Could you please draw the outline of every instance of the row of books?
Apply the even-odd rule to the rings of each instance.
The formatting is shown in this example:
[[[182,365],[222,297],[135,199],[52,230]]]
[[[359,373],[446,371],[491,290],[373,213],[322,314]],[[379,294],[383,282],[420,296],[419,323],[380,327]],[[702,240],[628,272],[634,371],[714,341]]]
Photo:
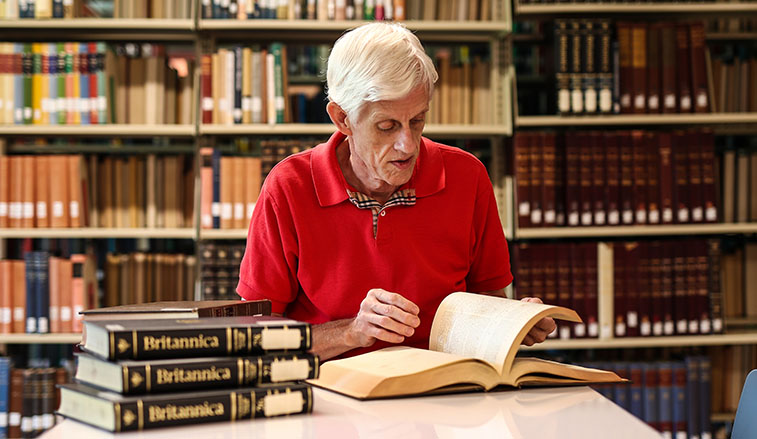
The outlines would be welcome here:
[[[238,298],[236,288],[239,281],[239,269],[246,245],[239,244],[200,243],[200,255],[202,267],[200,273],[200,277],[202,296],[205,300],[221,300]]]
[[[470,46],[466,45],[444,46],[436,46],[430,45],[425,48],[435,64],[439,77],[426,119],[426,123],[441,124],[486,124],[495,123],[491,95],[492,91],[490,77],[491,63],[488,46]]]
[[[0,124],[56,124],[79,125],[112,123],[153,124],[193,123],[193,115],[191,74],[192,62],[186,58],[167,56],[163,45],[151,44],[124,44],[108,47],[102,42],[76,43],[19,43],[5,42],[0,44]]]
[[[720,18],[714,19],[707,21],[707,31],[715,33],[730,33],[751,32],[757,30],[757,19],[749,17],[724,17]]]
[[[710,358],[706,356],[688,356],[682,361],[629,362],[591,363],[590,367],[598,367],[616,372],[620,376],[631,380],[631,384],[604,384],[593,387],[599,392],[667,437],[686,438],[712,437],[711,411],[712,381],[711,375],[712,367]]]
[[[713,413],[735,413],[738,407],[740,397],[747,374],[757,367],[757,348],[753,345],[745,345],[743,346],[715,346],[710,349],[709,355],[712,360],[712,369],[711,373],[712,389],[711,409]]]
[[[710,44],[709,51],[711,58],[711,72],[713,85],[712,90],[713,107],[722,112],[757,112],[757,88],[755,84],[757,80],[757,46],[751,41],[751,43]]]
[[[722,216],[724,223],[757,221],[757,142],[753,138],[748,144],[745,139],[733,138],[727,138],[721,158],[720,182],[722,195]]]
[[[85,321],[84,352],[78,355],[79,366],[75,384],[61,386],[60,415],[114,432],[219,421],[228,421],[312,412],[313,396],[310,386],[296,381],[318,377],[320,361],[317,357],[307,352],[312,346],[311,330],[308,324],[282,318],[260,316],[256,317],[222,317],[189,319],[123,320]],[[115,414],[117,422],[108,422],[90,415],[95,405],[104,411]],[[110,370],[117,379],[107,379],[102,370]]]
[[[104,17],[121,18],[191,18],[191,0],[151,0],[148,4],[148,0],[114,0],[110,2],[101,2],[86,0],[7,0],[0,4],[0,19],[59,19]]]
[[[106,253],[103,281],[104,292],[103,301],[103,306],[110,306],[148,303],[146,302],[193,300],[195,296],[195,281],[197,273],[197,258],[192,255],[145,252],[134,252],[117,254],[111,253]]]
[[[0,156],[0,227],[20,228],[115,227],[181,228],[193,223],[194,172],[191,157],[183,155],[158,156],[152,153],[144,156],[132,155],[128,157],[89,155],[24,155]]]
[[[676,113],[707,112],[712,110],[708,85],[703,23],[641,22],[611,22],[605,19],[557,19],[555,23],[555,38],[557,102],[558,114],[608,113]],[[618,64],[613,64],[613,47],[617,47]],[[614,29],[617,34],[617,41],[612,39]]]
[[[97,303],[97,290],[94,261],[89,254],[75,254],[68,258],[56,257],[45,251],[26,252],[23,260],[0,260],[0,333],[69,333],[81,330],[81,317],[78,312],[92,307]]]
[[[54,412],[58,406],[59,392],[55,385],[64,384],[70,381],[68,371],[64,368],[16,368],[9,357],[0,357],[0,417],[4,422],[0,423],[0,437],[17,438],[31,438],[36,437],[46,430],[52,428],[56,422]]]
[[[680,241],[620,242],[609,244],[613,260],[600,260],[598,254],[599,244],[595,242],[572,243],[518,244],[513,248],[513,264],[515,268],[515,289],[517,297],[539,296],[544,302],[572,308],[583,318],[583,324],[558,324],[558,331],[552,335],[562,339],[599,336],[598,305],[598,294],[611,294],[614,306],[613,331],[615,337],[636,336],[657,336],[723,332],[723,314],[720,284],[719,246],[717,241],[693,240]],[[613,291],[599,291],[598,274],[609,274],[613,285]]]
[[[594,226],[632,224],[662,224],[718,221],[714,137],[710,131],[651,132],[637,130],[610,132],[518,132],[514,137],[514,165],[518,227],[563,226]]]
[[[255,0],[232,0],[225,2],[218,0],[208,1],[202,3],[202,19],[273,19],[344,20],[427,20],[484,21],[491,20],[491,2],[487,0],[472,0],[468,1],[456,0],[452,4],[438,0],[292,0],[275,3]]]
[[[200,150],[201,162],[200,175],[201,183],[201,222],[202,228],[243,229],[248,225],[258,197],[262,183],[261,164],[261,157],[241,157],[221,156],[220,150],[207,147]]]
[[[134,19],[148,18],[161,19],[190,19],[195,6],[193,0],[112,0],[112,11],[105,9],[101,10],[95,7],[101,5],[87,5],[94,2],[85,2],[81,9],[84,16],[101,16],[117,18]]]
[[[757,298],[753,293],[757,280],[757,243],[752,241],[741,242],[729,240],[724,242],[724,250],[721,257],[722,273],[722,289],[725,317],[732,318],[757,317]]]

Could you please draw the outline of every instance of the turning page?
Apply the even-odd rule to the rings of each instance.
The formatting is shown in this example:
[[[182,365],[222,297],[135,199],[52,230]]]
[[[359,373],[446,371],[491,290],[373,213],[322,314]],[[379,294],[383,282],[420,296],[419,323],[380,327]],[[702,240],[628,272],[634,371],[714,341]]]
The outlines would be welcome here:
[[[542,318],[546,316],[577,322],[582,321],[574,311],[561,307],[520,301],[478,294],[458,292],[446,297],[439,306],[432,324],[429,349],[467,357],[477,358],[488,362],[502,374],[510,368],[520,343],[531,328]]]

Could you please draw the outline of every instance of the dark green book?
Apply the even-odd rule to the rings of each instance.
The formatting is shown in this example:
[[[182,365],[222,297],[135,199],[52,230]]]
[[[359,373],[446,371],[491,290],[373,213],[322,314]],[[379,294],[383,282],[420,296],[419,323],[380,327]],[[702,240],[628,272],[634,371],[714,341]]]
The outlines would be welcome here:
[[[313,400],[312,390],[308,384],[291,384],[276,386],[252,388],[225,389],[197,392],[169,393],[139,397],[122,395],[111,392],[106,392],[81,384],[65,384],[60,386],[61,401],[57,414],[112,432],[132,431],[155,428],[222,421],[230,421],[306,413],[312,412]]]
[[[259,354],[271,351],[305,351],[310,349],[312,341],[310,324],[280,317],[266,316],[243,316],[188,319],[123,320],[85,321],[82,345],[84,350],[106,360],[134,359],[139,360],[170,358],[205,357]]]
[[[77,361],[76,381],[122,394],[140,394],[250,386],[255,386],[318,378],[320,364],[319,358],[313,354],[299,352],[243,357],[210,357],[137,361],[125,360],[114,362],[106,361],[87,354],[77,354]]]

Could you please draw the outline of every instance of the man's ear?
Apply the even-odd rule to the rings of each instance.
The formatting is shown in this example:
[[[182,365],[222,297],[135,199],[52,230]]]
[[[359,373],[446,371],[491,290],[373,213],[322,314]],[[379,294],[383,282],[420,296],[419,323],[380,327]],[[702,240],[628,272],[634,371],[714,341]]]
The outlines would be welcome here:
[[[348,136],[352,136],[352,131],[348,123],[347,118],[347,114],[339,105],[332,101],[327,104],[327,113],[329,114],[330,118],[335,125],[339,131]]]

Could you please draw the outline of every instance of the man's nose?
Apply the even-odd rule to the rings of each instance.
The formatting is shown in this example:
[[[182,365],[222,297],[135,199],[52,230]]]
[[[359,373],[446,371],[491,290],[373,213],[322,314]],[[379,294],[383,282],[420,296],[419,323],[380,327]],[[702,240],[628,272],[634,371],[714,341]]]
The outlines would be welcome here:
[[[394,148],[399,151],[408,154],[414,153],[417,146],[412,131],[409,126],[401,129],[397,139],[395,141]]]

